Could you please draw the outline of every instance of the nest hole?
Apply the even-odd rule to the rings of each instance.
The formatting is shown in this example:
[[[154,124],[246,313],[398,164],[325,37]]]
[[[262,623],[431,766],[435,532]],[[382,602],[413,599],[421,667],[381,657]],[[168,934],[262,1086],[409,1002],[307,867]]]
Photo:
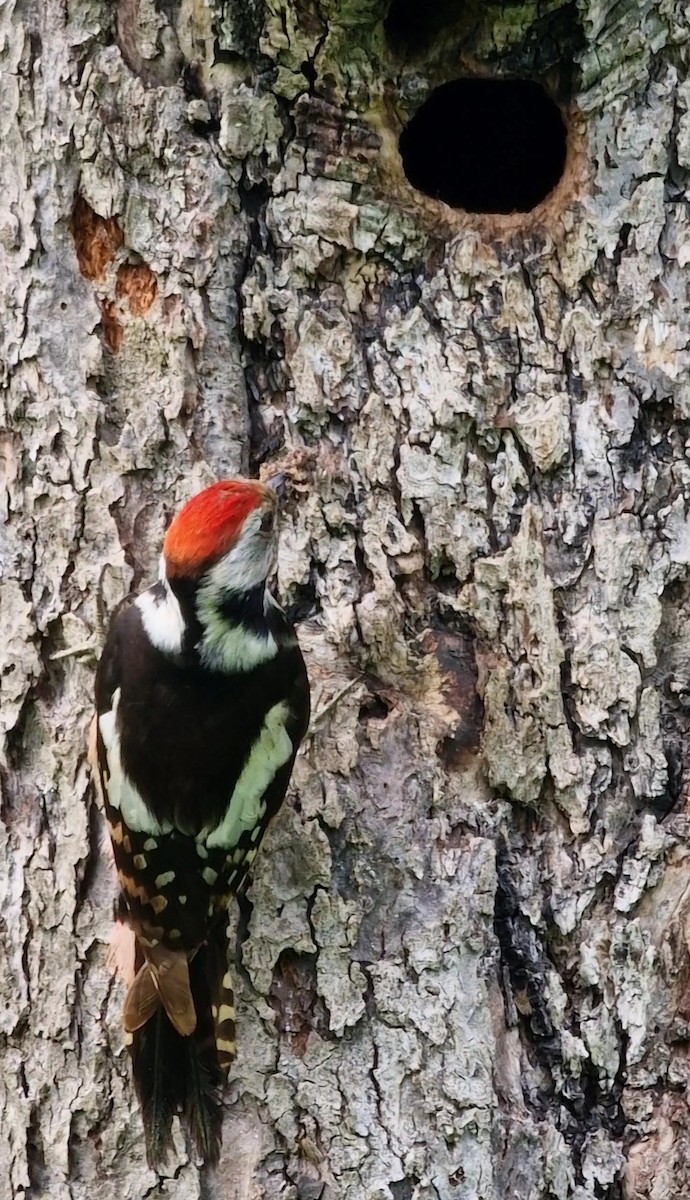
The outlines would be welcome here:
[[[403,131],[398,144],[405,174],[412,187],[457,209],[473,213],[509,214],[529,212],[548,196],[562,176],[566,163],[567,130],[559,107],[538,82],[524,79],[467,78],[449,82],[434,90]]]

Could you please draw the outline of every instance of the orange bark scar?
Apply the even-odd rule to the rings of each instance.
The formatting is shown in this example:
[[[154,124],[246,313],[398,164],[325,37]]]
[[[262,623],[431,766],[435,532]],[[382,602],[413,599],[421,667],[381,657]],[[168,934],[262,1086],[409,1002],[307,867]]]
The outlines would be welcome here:
[[[83,276],[89,280],[103,282],[108,264],[114,259],[116,252],[123,243],[124,237],[122,230],[114,218],[104,218],[98,215],[83,198],[79,196],[73,209],[71,225],[79,267]]]
[[[112,353],[116,354],[120,350],[124,334],[124,330],[118,319],[115,303],[110,300],[103,300],[101,304],[102,314],[102,323],[104,339],[107,347]]]
[[[128,299],[130,310],[133,316],[142,316],[152,307],[157,295],[157,283],[155,275],[145,263],[137,264],[122,264],[117,271],[116,292],[117,297]]]

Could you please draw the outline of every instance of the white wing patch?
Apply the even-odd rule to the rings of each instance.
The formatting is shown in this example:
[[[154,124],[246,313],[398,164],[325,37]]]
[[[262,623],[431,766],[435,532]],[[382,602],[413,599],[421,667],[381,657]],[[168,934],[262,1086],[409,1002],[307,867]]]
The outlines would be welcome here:
[[[206,836],[206,846],[229,849],[236,846],[242,834],[257,827],[265,811],[264,795],[279,769],[289,760],[293,752],[293,745],[285,727],[289,714],[289,705],[283,701],[272,707],[267,713],[262,730],[252,749],[233,791],[229,806],[221,823]]]
[[[166,589],[165,599],[158,599],[150,589],[138,597],[135,603],[140,612],[145,631],[152,644],[161,651],[171,653],[181,653],[185,626],[180,606],[167,582],[163,581]]]
[[[160,824],[123,770],[120,749],[120,735],[117,725],[117,715],[122,691],[118,687],[113,694],[111,710],[100,715],[98,720],[99,730],[105,747],[109,776],[106,786],[110,805],[121,812],[124,823],[130,831],[145,832],[150,835],[158,835],[171,831],[173,827],[171,823]]]

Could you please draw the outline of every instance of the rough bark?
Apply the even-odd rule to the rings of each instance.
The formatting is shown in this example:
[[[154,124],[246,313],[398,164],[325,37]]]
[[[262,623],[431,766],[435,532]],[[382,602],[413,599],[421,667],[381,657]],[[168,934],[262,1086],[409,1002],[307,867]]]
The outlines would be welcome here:
[[[177,1199],[362,1200],[668,1200],[690,1192],[687,749],[690,565],[690,216],[690,24],[684,0],[437,4],[421,33],[386,24],[387,0],[7,0],[0,10],[0,106],[4,516],[0,662],[2,721],[0,1195],[132,1199],[152,1192],[119,1024],[122,990],[104,964],[114,886],[84,759],[98,627],[126,593],[154,578],[164,521],[183,499],[214,478],[280,461],[293,481],[279,564],[279,592],[296,613],[313,682],[316,718],[288,803],[269,834],[238,922],[239,1060],[232,1076],[221,1167],[200,1172],[181,1144],[164,1191]],[[545,77],[567,111],[570,156],[562,183],[532,214],[501,218],[456,213],[408,187],[396,151],[398,131],[432,87],[470,69]]]

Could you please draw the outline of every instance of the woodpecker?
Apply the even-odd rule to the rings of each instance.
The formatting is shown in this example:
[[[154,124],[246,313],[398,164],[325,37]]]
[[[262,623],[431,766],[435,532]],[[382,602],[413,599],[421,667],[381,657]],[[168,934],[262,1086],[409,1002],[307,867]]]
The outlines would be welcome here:
[[[120,888],[119,916],[135,940],[134,974],[124,1004],[123,1023],[144,1123],[148,1161],[154,1168],[163,1162],[170,1146],[173,1115],[178,1113],[199,1154],[208,1162],[218,1161],[221,1137],[223,1083],[235,1049],[234,1005],[226,933],[228,904],[243,887],[267,826],[285,796],[295,757],[309,721],[309,688],[305,665],[292,627],[266,585],[275,564],[277,548],[277,500],[275,490],[256,481],[233,479],[214,484],[191,499],[176,516],[165,535],[159,580],[113,619],[96,674],[96,746],[98,770]]]

